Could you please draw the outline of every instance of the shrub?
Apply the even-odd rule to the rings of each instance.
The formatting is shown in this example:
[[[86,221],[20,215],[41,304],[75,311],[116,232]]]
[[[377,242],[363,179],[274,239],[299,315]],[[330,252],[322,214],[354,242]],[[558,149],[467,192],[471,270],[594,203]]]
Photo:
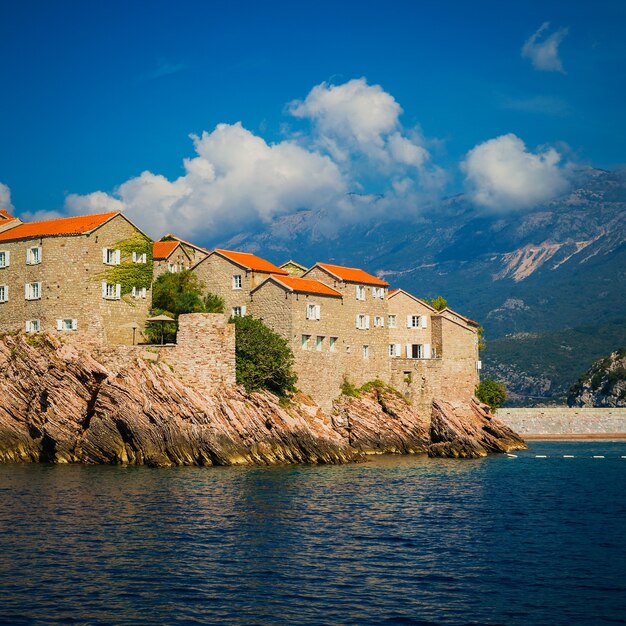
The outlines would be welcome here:
[[[354,384],[350,383],[348,379],[344,376],[341,388],[341,394],[349,397],[353,397],[357,398],[360,397],[360,392],[358,388]]]
[[[440,311],[444,310],[448,305],[447,300],[440,295],[435,298],[430,298],[430,304],[435,310]]]
[[[237,382],[245,387],[246,391],[250,392],[260,389],[266,389],[283,398],[289,393],[295,391],[295,385],[297,378],[293,370],[294,357],[287,340],[268,328],[261,320],[248,316],[233,318],[236,330],[236,374]]]
[[[202,295],[203,286],[196,275],[188,269],[175,273],[167,272],[159,276],[153,285],[153,308],[173,314],[177,318],[179,314],[202,312],[206,311]]]
[[[490,406],[491,409],[494,410],[502,406],[506,398],[506,387],[503,383],[487,378],[482,381],[476,386],[475,393],[476,397],[482,402]]]
[[[209,292],[206,296],[204,300],[205,310],[208,313],[224,313],[224,307],[225,303],[223,298],[216,294]]]

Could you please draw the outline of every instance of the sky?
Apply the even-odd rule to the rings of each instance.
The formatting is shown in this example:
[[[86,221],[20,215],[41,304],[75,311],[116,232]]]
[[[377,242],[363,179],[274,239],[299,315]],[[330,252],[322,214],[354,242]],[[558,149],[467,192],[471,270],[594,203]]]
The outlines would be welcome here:
[[[611,169],[624,166],[626,78],[626,3],[618,1],[435,2],[409,1],[307,2],[109,1],[0,2],[0,203],[27,220],[120,208],[154,237],[172,231],[201,240],[235,232],[245,222],[265,222],[304,208],[332,207],[340,221],[398,213],[412,215],[431,209],[441,197],[463,191],[484,210],[515,214],[566,191],[577,167],[590,166]]]

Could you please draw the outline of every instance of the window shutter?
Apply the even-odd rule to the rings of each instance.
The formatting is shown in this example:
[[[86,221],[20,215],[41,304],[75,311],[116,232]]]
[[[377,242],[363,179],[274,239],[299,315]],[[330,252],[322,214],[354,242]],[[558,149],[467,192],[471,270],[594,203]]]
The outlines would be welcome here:
[[[115,263],[116,265],[120,265],[121,259],[121,254],[120,250],[115,250]]]
[[[408,359],[412,358],[412,344],[406,344],[406,358]]]
[[[77,330],[77,319],[72,319],[72,330]]]
[[[25,322],[25,332],[29,332],[31,328],[30,327],[31,323],[29,319],[28,321]]]
[[[63,320],[59,319],[57,319],[57,330],[60,331],[63,329]]]
[[[25,299],[29,299],[29,284],[25,284]]]
[[[102,281],[102,297],[105,298],[106,298],[107,294],[107,285],[106,281]]]
[[[242,317],[246,315],[246,307],[244,304],[241,308],[241,315]]]
[[[116,287],[115,298],[119,300],[121,297],[121,284],[116,284]]]
[[[366,329],[370,329],[370,316],[366,316],[365,320],[366,324]]]
[[[147,257],[146,253],[143,253],[141,256],[141,261],[142,263],[146,263],[147,261]]]
[[[105,246],[102,250],[102,257],[103,263],[107,264],[107,250],[108,250]]]
[[[5,256],[5,266],[9,266],[10,264],[10,251],[6,251]]]
[[[43,261],[42,260],[42,247],[40,246],[37,247],[38,253],[39,262]]]
[[[356,328],[360,328],[359,321],[360,315],[356,315]]]
[[[30,248],[27,248],[26,251],[26,263],[27,265],[30,264]]]
[[[9,300],[9,287],[7,284],[4,288],[4,300],[5,302]]]
[[[132,262],[137,262],[137,252],[133,251],[132,254]]]
[[[426,328],[427,326],[427,316],[423,315],[424,316],[420,316],[421,329],[422,328]]]
[[[430,359],[431,357],[431,345],[429,344],[424,344],[424,351],[423,358]]]
[[[131,294],[133,298],[136,298],[137,296],[137,289],[136,287],[132,287],[132,289]]]
[[[412,317],[411,315],[407,315],[407,327],[411,329]]]
[[[38,296],[41,300],[42,296],[42,283],[40,282],[37,283],[38,287]]]
[[[141,297],[145,299],[146,298],[147,290],[145,287],[141,289]]]
[[[398,357],[402,356],[401,355],[401,344],[396,344],[395,349],[395,355]]]
[[[315,305],[315,318],[316,320],[320,320],[321,316],[321,309],[320,305]]]

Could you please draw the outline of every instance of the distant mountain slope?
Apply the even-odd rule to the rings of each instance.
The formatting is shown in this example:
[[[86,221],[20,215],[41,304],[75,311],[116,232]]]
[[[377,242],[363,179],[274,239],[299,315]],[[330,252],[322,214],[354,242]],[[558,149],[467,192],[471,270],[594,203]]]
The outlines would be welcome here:
[[[609,355],[596,361],[588,371],[584,373],[570,390],[567,400],[569,406],[582,407],[626,407],[626,348],[620,348]]]

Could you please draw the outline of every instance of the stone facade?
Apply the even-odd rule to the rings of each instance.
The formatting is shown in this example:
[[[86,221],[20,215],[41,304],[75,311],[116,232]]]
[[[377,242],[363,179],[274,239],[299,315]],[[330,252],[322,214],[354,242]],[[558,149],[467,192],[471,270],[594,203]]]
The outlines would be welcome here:
[[[8,300],[0,304],[0,332],[27,330],[27,322],[38,321],[39,331],[63,335],[66,339],[99,343],[132,343],[133,331],[129,324],[138,324],[139,330],[134,334],[139,341],[151,304],[151,290],[139,291],[136,297],[122,293],[113,282],[112,298],[103,297],[103,282],[107,271],[113,267],[103,263],[103,247],[115,250],[118,243],[142,233],[122,215],[119,214],[88,234],[37,237],[8,241],[0,241],[0,252],[9,252],[9,265],[0,269],[0,285],[8,286]],[[27,252],[33,248],[38,249],[39,262],[27,263]],[[131,263],[131,253],[119,252],[119,264]],[[38,293],[26,294],[27,285],[38,284]]]
[[[192,259],[180,242],[167,256],[159,254],[155,244],[155,252],[153,256],[153,279],[155,280],[162,274],[169,272],[179,272],[186,269],[190,269],[192,265]]]
[[[388,296],[388,314],[387,323],[389,331],[389,347],[389,356],[397,358],[418,359],[425,359],[436,358],[439,353],[433,341],[433,313],[437,312],[423,301],[402,290],[396,289]]]

